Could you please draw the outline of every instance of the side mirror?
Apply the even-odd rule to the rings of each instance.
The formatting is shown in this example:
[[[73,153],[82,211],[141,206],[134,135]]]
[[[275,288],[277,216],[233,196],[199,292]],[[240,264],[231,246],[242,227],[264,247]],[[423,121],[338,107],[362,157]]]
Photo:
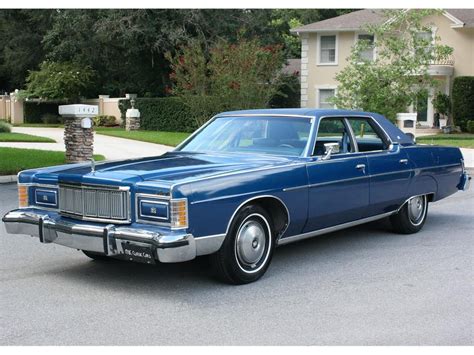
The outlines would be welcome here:
[[[339,143],[326,143],[324,144],[325,150],[325,154],[322,158],[322,160],[326,160],[330,159],[331,155],[334,153],[339,153]]]

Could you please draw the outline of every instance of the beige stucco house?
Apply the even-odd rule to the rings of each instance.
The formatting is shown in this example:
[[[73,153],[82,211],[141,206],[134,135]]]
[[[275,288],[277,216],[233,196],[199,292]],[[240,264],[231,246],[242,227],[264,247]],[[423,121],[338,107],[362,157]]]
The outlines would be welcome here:
[[[374,37],[362,31],[366,24],[378,24],[386,20],[382,10],[364,9],[337,17],[292,29],[301,39],[301,107],[332,108],[329,98],[336,94],[338,84],[335,78],[336,73],[345,67],[353,45],[359,39],[373,41]],[[432,36],[433,40],[439,37],[441,43],[453,47],[454,51],[449,60],[434,63],[430,66],[429,73],[441,81],[444,92],[450,95],[453,79],[458,76],[474,76],[474,9],[445,9],[443,14],[427,17],[423,23],[431,28],[432,32],[420,35]],[[417,113],[417,120],[421,126],[432,127],[434,123],[432,97],[436,93],[430,92],[427,97],[420,98],[418,105],[408,109]],[[363,54],[369,58],[374,58],[376,54],[376,47]]]

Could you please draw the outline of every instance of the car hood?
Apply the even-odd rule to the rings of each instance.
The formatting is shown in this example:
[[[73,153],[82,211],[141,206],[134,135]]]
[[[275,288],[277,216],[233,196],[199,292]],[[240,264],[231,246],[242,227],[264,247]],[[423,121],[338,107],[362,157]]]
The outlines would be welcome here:
[[[66,165],[25,172],[23,178],[30,174],[31,182],[43,183],[60,182],[64,183],[103,184],[119,184],[132,185],[139,182],[148,181],[159,181],[166,185],[197,178],[217,175],[268,166],[272,166],[287,163],[291,159],[287,157],[278,157],[262,155],[240,154],[215,154],[170,152],[161,156],[117,161],[108,161],[95,164],[95,171],[92,171],[92,163],[86,163]]]

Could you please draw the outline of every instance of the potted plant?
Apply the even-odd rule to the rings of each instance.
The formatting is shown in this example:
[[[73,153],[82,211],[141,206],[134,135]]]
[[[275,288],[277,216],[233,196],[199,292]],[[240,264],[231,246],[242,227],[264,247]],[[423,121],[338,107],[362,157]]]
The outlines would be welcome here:
[[[439,128],[441,128],[446,127],[451,109],[451,100],[449,96],[440,92],[438,92],[435,96],[432,101],[434,109],[439,116]]]

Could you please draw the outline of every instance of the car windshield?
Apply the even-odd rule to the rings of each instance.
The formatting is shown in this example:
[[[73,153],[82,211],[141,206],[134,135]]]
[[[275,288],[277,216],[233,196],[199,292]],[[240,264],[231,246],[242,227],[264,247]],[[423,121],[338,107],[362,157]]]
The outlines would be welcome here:
[[[218,117],[178,150],[189,152],[228,152],[251,153],[260,153],[274,155],[299,156],[303,153],[307,143],[311,126],[310,118],[300,117],[285,117],[254,116],[250,117]]]

